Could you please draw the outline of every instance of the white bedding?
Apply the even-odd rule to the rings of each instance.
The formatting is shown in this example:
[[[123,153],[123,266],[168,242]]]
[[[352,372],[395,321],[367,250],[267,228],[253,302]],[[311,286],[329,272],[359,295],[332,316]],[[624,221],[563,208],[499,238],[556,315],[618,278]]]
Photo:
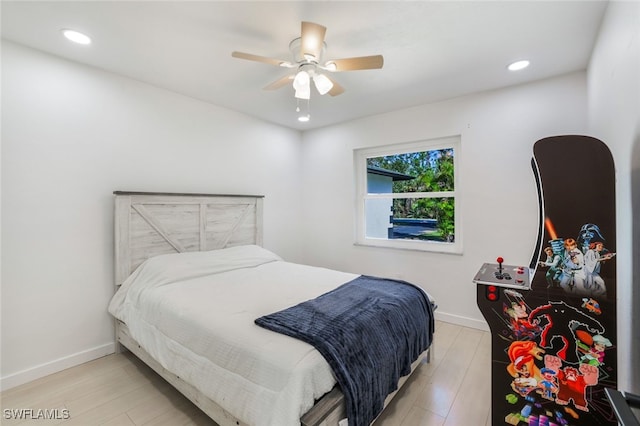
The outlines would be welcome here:
[[[298,340],[266,330],[254,324],[256,318],[288,307],[323,294],[353,279],[358,275],[285,262],[278,256],[258,246],[241,246],[228,249],[157,256],[146,261],[123,284],[110,303],[109,312],[128,325],[132,337],[165,368],[184,379],[240,420],[252,425],[288,426],[300,424],[299,418],[314,405],[314,400],[330,390],[337,383],[328,364],[312,346]]]

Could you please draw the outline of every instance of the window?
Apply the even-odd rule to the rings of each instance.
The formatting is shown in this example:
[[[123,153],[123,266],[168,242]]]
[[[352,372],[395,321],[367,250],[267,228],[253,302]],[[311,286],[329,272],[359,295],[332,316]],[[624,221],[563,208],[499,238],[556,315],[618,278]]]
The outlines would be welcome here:
[[[460,222],[460,206],[458,165],[460,150],[460,136],[440,139],[354,150],[357,192],[356,244],[453,253],[462,253],[462,240]]]

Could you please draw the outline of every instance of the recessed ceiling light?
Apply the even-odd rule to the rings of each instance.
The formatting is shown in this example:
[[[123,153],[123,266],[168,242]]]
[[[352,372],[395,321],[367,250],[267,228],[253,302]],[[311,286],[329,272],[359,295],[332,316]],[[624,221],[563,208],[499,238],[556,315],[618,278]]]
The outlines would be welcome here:
[[[521,70],[529,66],[530,62],[527,60],[521,60],[510,64],[507,68],[511,71],[514,71]]]
[[[63,29],[62,32],[65,37],[69,40],[79,44],[87,45],[91,43],[91,38],[86,35],[77,31],[68,29]]]

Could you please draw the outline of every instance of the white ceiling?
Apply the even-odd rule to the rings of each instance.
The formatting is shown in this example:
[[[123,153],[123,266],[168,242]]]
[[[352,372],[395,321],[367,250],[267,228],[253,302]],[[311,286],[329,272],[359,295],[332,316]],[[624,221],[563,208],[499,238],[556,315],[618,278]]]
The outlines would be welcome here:
[[[342,1],[189,1],[3,1],[1,5],[3,38],[75,61],[87,64],[288,127],[304,130],[480,91],[493,89],[586,69],[607,3],[603,1],[367,1],[348,2]],[[311,122],[299,123],[295,112],[296,104],[292,87],[287,86],[276,91],[263,91],[263,87],[285,75],[287,69],[230,57],[234,50],[290,61],[289,42],[300,35],[300,23],[304,20],[327,26],[325,59],[383,54],[385,60],[383,69],[336,73],[331,76],[347,90],[339,97],[321,96],[313,90],[310,102]],[[61,36],[61,28],[77,29],[91,36],[93,43],[89,46],[74,45]],[[517,73],[506,71],[506,64],[524,58],[531,60],[531,67]]]

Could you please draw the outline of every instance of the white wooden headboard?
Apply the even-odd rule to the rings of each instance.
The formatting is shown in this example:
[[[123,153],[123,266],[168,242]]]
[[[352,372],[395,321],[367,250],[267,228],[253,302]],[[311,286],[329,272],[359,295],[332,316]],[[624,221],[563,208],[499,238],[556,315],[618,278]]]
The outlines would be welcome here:
[[[203,251],[248,244],[262,245],[263,196],[160,193],[115,191],[115,285],[120,285],[142,263],[148,258],[163,254],[191,251]]]

